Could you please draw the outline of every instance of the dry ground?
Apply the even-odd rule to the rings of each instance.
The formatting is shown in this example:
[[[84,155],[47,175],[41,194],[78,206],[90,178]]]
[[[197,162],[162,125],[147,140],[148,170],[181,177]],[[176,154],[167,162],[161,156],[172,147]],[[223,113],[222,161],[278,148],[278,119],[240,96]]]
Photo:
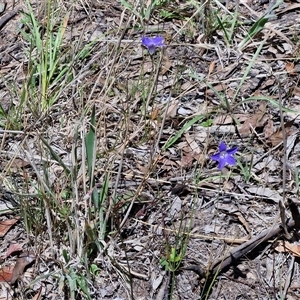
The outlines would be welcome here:
[[[0,126],[0,137],[2,221],[19,215],[21,219],[2,237],[1,251],[4,255],[12,240],[34,256],[34,262],[28,265],[14,284],[2,282],[2,299],[290,299],[300,299],[299,239],[297,217],[298,212],[300,151],[299,135],[300,91],[298,86],[300,65],[299,60],[300,1],[285,1],[269,13],[271,17],[262,30],[247,40],[251,27],[274,3],[267,1],[203,1],[169,1],[153,10],[149,17],[125,8],[119,1],[93,1],[59,2],[61,13],[70,12],[64,37],[61,65],[73,59],[71,82],[58,82],[60,92],[55,103],[43,112],[36,108],[39,97],[21,102],[30,64],[28,53],[35,53],[19,31],[23,14],[20,12],[1,25],[4,16],[16,8],[28,11],[25,3],[10,0],[0,20],[0,102],[3,109]],[[220,141],[239,148],[237,166],[220,170],[208,157],[217,151]],[[87,171],[84,138],[91,127],[92,107],[95,111],[97,141],[92,184]],[[90,198],[94,184],[101,190],[107,181],[108,188],[101,206],[107,221],[104,235],[97,235],[102,222],[93,215],[95,203]],[[168,46],[151,57],[141,46],[142,35],[162,35]],[[43,24],[47,23],[46,2],[31,3],[38,20]],[[289,236],[280,229],[279,204],[284,204],[282,214],[289,223]],[[81,60],[75,54],[91,41],[96,41],[89,54]],[[217,18],[221,20],[228,30],[236,17],[233,35],[228,42]],[[279,230],[256,243],[249,242],[266,230]],[[2,259],[3,266],[12,266],[20,252]],[[171,250],[176,249],[176,271],[171,271]],[[63,166],[76,169],[76,178],[66,175]],[[279,247],[281,241],[289,241],[291,248]],[[247,241],[250,245],[246,253],[240,251]],[[162,18],[162,10],[170,13],[169,18]],[[177,133],[179,137],[164,147]],[[145,10],[152,2],[142,3]],[[54,84],[48,89],[56,90]]]

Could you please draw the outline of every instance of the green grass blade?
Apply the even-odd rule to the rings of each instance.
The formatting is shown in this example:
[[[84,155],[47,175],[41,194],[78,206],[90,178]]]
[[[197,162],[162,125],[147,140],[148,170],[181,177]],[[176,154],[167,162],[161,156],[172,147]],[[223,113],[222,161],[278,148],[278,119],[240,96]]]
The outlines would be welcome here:
[[[49,80],[51,80],[54,74],[57,70],[59,68],[57,68],[59,61],[58,54],[61,48],[64,34],[66,29],[67,23],[69,18],[69,14],[66,14],[61,24],[55,40],[52,41],[54,35],[50,33],[51,38],[51,42],[50,45],[52,46],[50,50],[50,54],[49,73]]]
[[[270,17],[272,17],[271,12],[283,3],[283,0],[280,0],[278,1],[266,11],[264,15],[256,21],[250,29],[247,36],[244,39],[239,45],[238,48],[240,50],[246,45],[249,40],[250,40],[258,33],[263,29],[265,28],[265,24],[269,21]]]
[[[280,108],[280,104],[277,101],[270,97],[264,96],[252,96],[254,97],[250,97],[238,103],[237,105],[240,105],[244,103],[255,101],[267,101],[272,105],[277,108]],[[297,113],[297,111],[284,107],[282,107],[282,111],[285,112]]]
[[[105,214],[104,210],[104,206],[103,204],[105,200],[106,200],[108,195],[109,183],[110,176],[108,173],[105,177],[105,181],[104,181],[103,185],[99,194],[98,201],[97,205],[98,205],[99,212],[99,216],[100,234],[100,238],[103,239],[105,238],[106,234],[106,224],[105,219],[106,219],[104,215]]]
[[[236,98],[247,77],[257,58],[264,45],[268,38],[268,37],[261,42],[254,55],[246,69],[242,78],[237,89],[235,94],[234,94],[232,102],[234,102],[234,101]]]
[[[46,140],[40,135],[40,137],[43,143],[48,149],[49,150],[52,157],[52,158],[58,162],[60,166],[62,166],[67,175],[69,175],[71,173],[70,169],[66,166],[62,160],[53,150]]]
[[[237,24],[238,18],[238,13],[237,8],[234,13],[232,22],[228,37],[229,37],[229,42],[231,43],[233,36],[235,28]]]
[[[90,129],[85,138],[85,142],[87,158],[88,172],[90,178],[93,178],[93,174],[95,157],[95,144],[96,140],[95,125],[96,125],[95,118],[95,106],[93,106],[92,110],[90,126]]]
[[[176,135],[170,138],[163,147],[163,150],[167,150],[170,147],[181,137],[183,133],[189,129],[192,125],[199,121],[201,121],[207,116],[203,115],[200,115],[196,116],[185,124],[179,131]]]
[[[223,23],[220,18],[216,15],[217,21],[223,32],[224,33],[227,44],[230,44],[230,38],[225,27],[224,27]]]
[[[268,22],[269,18],[264,16],[263,16],[253,24],[253,25],[250,29],[247,35],[238,46],[238,49],[241,50],[247,43],[250,40],[258,33],[262,30],[267,22]]]

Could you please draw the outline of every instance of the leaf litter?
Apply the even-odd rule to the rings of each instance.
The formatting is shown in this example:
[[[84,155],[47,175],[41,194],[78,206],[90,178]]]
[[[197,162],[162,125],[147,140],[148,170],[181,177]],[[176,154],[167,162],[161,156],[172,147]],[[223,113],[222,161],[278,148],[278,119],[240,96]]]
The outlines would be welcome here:
[[[106,120],[97,134],[97,161],[95,168],[99,182],[93,187],[83,188],[85,177],[78,176],[78,191],[82,200],[79,216],[84,223],[90,216],[91,203],[87,203],[97,189],[102,188],[104,170],[110,170],[112,181],[108,187],[111,199],[121,199],[119,203],[103,204],[105,210],[113,209],[112,221],[119,225],[126,214],[126,208],[131,207],[127,220],[119,231],[113,228],[109,239],[100,242],[106,245],[107,253],[96,252],[90,259],[99,268],[97,276],[90,275],[91,299],[130,299],[130,288],[135,299],[168,298],[170,277],[159,261],[166,256],[166,243],[174,248],[179,240],[189,235],[189,240],[184,258],[175,278],[174,299],[205,299],[207,291],[207,299],[283,298],[283,282],[288,279],[288,267],[295,269],[290,286],[297,285],[299,266],[287,256],[278,256],[275,240],[283,237],[279,223],[275,223],[279,200],[283,197],[283,135],[277,102],[281,101],[278,91],[281,87],[282,106],[296,110],[299,106],[299,92],[297,86],[299,70],[296,21],[299,17],[298,7],[286,2],[273,9],[274,18],[263,19],[267,9],[263,1],[243,2],[237,6],[241,26],[236,27],[231,45],[223,39],[225,33],[200,15],[197,24],[206,24],[206,28],[193,28],[191,23],[174,16],[171,21],[164,21],[155,9],[152,18],[147,19],[149,31],[164,36],[166,43],[163,52],[162,66],[157,75],[157,94],[150,99],[148,108],[143,104],[143,87],[152,82],[156,67],[150,57],[140,49],[141,33],[131,29],[125,33],[120,43],[120,60],[109,57],[120,35],[122,22],[130,17],[130,11],[117,3],[110,5],[103,1],[90,1],[90,16],[86,14],[87,9],[78,3],[74,16],[81,14],[81,19],[70,18],[74,35],[66,31],[66,39],[78,39],[85,27],[84,43],[95,38],[95,30],[101,32],[98,43],[85,63],[89,70],[83,67],[73,88],[62,93],[59,105],[52,108],[50,118],[27,116],[32,123],[20,134],[1,131],[1,166],[5,169],[11,158],[10,154],[17,151],[17,158],[9,171],[1,172],[1,178],[17,178],[16,183],[3,181],[1,201],[5,202],[25,191],[24,195],[35,194],[34,186],[28,189],[28,177],[35,185],[41,170],[56,170],[59,160],[66,170],[71,167],[72,149],[84,149],[79,145],[71,144],[77,138],[70,133],[77,130],[83,137],[88,121],[81,123],[82,102],[95,101],[99,120]],[[31,247],[36,251],[49,245],[47,235],[41,232],[26,242],[23,219],[12,218],[4,221],[2,239],[10,233],[17,244],[11,248],[2,247],[3,259],[13,261],[2,269],[4,282],[21,281],[25,289],[34,286],[30,297],[40,299],[44,270],[58,271],[59,276],[48,277],[46,297],[50,299],[63,299],[70,297],[66,291],[67,281],[59,281],[57,277],[83,272],[84,267],[70,249],[63,234],[54,231],[54,251],[58,264],[54,265],[52,255],[42,251],[39,256],[25,249]],[[11,93],[6,83],[16,79],[19,85],[25,78],[19,62],[26,59],[20,47],[13,49],[12,40],[16,38],[19,19],[15,18],[1,30],[1,72],[6,81],[1,80],[1,105],[8,103],[6,111],[19,104],[17,98],[10,101]],[[299,180],[296,173],[299,168],[300,152],[297,113],[284,112],[284,124],[287,141],[287,182],[285,197],[299,202]],[[243,167],[226,165],[220,172],[210,158],[222,140],[239,147],[237,158]],[[54,193],[61,205],[68,201],[68,183],[62,171],[51,176]],[[210,9],[231,17],[231,3],[212,2]],[[198,16],[197,7],[178,2],[178,12]],[[223,280],[205,278],[205,274],[216,275],[216,270],[225,269]],[[256,60],[252,64],[251,59],[263,39],[267,39]],[[292,288],[285,290],[288,297],[300,298],[299,291]],[[264,238],[271,246],[261,252],[254,246],[263,244]],[[62,217],[52,209],[51,216],[54,226]],[[47,147],[43,150],[39,134],[46,137]],[[129,105],[134,112],[128,116],[121,113]],[[298,249],[292,246],[287,252],[296,256]],[[33,207],[37,206],[36,197],[27,199]],[[164,100],[171,92],[170,103],[167,109]],[[54,152],[50,160],[46,151],[51,146]],[[80,102],[74,91],[78,88],[82,92]],[[61,251],[66,251],[70,256],[68,264]],[[70,265],[75,268],[65,274],[65,268]],[[156,146],[163,151],[153,156]],[[213,288],[208,292],[205,287],[213,282]],[[99,21],[96,25],[89,22],[93,17]],[[31,271],[28,276],[22,276],[28,267]],[[240,86],[249,65],[251,69]],[[271,262],[267,259],[273,255],[278,259]],[[139,17],[130,20],[136,25]],[[131,91],[127,93],[126,79]],[[233,45],[240,45],[238,53]],[[291,217],[288,204],[286,214]],[[295,231],[294,224],[289,227]]]

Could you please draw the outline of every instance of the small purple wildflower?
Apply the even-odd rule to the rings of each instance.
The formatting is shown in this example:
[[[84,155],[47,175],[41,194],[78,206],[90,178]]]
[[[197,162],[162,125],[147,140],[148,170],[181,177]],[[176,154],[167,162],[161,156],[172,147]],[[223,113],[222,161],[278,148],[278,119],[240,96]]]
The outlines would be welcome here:
[[[219,148],[219,152],[215,154],[210,157],[211,159],[218,162],[219,163],[218,167],[220,170],[224,168],[227,164],[232,166],[236,165],[236,160],[234,156],[238,149],[238,147],[235,147],[227,150],[227,147],[225,143],[223,142],[221,142]]]
[[[155,37],[144,37],[146,36],[142,37],[142,45],[146,48],[147,48],[151,56],[154,53],[156,48],[159,47],[165,47],[165,45],[163,37],[159,36]]]

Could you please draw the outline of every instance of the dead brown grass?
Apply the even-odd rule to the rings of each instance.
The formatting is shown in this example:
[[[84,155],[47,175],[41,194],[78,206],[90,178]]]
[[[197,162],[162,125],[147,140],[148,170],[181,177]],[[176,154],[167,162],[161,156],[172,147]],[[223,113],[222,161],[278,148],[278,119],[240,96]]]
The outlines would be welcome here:
[[[61,85],[56,103],[42,114],[34,114],[29,103],[21,103],[21,90],[26,82],[29,60],[26,54],[29,46],[18,31],[22,14],[15,15],[0,31],[0,101],[3,111],[0,121],[1,154],[1,219],[10,219],[10,214],[21,216],[21,220],[2,239],[1,253],[5,253],[10,241],[16,241],[24,251],[35,253],[35,262],[27,267],[14,285],[2,283],[2,299],[114,299],[298,299],[299,266],[291,251],[279,252],[276,242],[287,237],[281,232],[258,245],[214,276],[208,276],[213,266],[234,251],[237,244],[242,244],[273,226],[279,226],[278,207],[285,189],[285,198],[290,201],[283,210],[287,219],[291,218],[289,204],[299,203],[299,118],[300,104],[299,95],[298,28],[299,8],[297,4],[284,3],[273,11],[274,16],[259,33],[239,48],[254,21],[269,8],[259,1],[235,6],[215,1],[200,2],[195,4],[171,1],[153,11],[147,19],[133,12],[142,9],[133,3],[134,11],[124,7],[119,2],[79,1],[75,3],[60,2],[58,7],[64,13],[70,11],[68,24],[64,39],[64,58],[72,60],[72,79]],[[208,156],[216,152],[221,139],[229,145],[238,145],[240,165],[219,172]],[[181,265],[175,273],[175,289],[170,297],[172,273],[161,266],[160,259],[168,258],[170,247],[178,247],[188,234],[189,239]],[[91,116],[94,107],[96,118],[96,148],[93,177],[89,176],[84,138],[91,128]],[[167,47],[152,58],[139,44],[143,34],[164,36]],[[223,31],[217,26],[216,15],[223,20],[232,20],[235,9],[239,19],[230,44],[226,43]],[[198,122],[191,126],[166,150],[162,147],[184,127],[185,123],[202,114],[213,123],[208,128]],[[99,209],[91,198],[93,189],[102,190],[106,178],[109,179],[107,196]],[[83,60],[76,56],[87,44],[97,39],[90,52]],[[45,7],[37,2],[33,6],[40,20],[45,22]],[[19,7],[26,11],[24,3],[8,1],[7,12]],[[292,244],[298,244],[297,227],[290,231]],[[18,254],[3,259],[3,264],[14,265]],[[264,44],[254,63],[250,61],[263,40]],[[162,19],[162,9],[173,14]],[[243,78],[247,67],[252,64],[250,72]],[[286,148],[281,144],[286,136]],[[280,113],[279,100],[284,108]]]

